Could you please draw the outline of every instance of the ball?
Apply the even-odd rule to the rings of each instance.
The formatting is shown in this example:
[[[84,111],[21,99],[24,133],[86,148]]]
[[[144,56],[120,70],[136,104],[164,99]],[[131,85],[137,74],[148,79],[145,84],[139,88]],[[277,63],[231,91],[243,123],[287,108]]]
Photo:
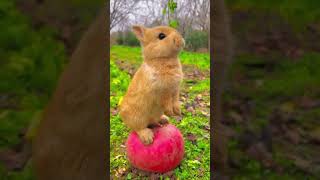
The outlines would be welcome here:
[[[153,128],[154,136],[153,143],[149,145],[144,145],[140,140],[136,132],[131,132],[127,140],[126,144],[127,156],[131,164],[135,167],[139,169],[151,172],[164,173],[174,169],[179,165],[183,158],[184,154],[184,141],[181,133],[178,128],[170,124],[159,127]]]

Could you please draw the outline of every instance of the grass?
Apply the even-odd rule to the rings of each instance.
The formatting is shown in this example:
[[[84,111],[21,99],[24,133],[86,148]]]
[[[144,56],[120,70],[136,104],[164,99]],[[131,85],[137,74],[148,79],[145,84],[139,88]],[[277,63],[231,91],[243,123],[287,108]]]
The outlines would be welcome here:
[[[319,125],[318,121],[320,113],[320,108],[303,109],[299,107],[299,98],[306,96],[312,100],[316,100],[320,98],[319,94],[320,74],[318,69],[320,61],[320,54],[306,50],[303,56],[297,59],[293,59],[287,58],[280,54],[271,52],[265,57],[262,55],[254,55],[250,52],[238,54],[235,58],[230,74],[233,81],[231,86],[225,96],[226,101],[230,101],[242,99],[247,99],[243,102],[249,102],[253,105],[251,111],[246,119],[248,125],[238,124],[231,126],[239,136],[247,129],[255,132],[259,135],[263,128],[270,124],[270,118],[273,114],[275,109],[280,109],[282,113],[293,117],[293,120],[284,124],[287,125],[304,129],[306,134],[312,129]],[[246,0],[226,0],[231,13],[238,14],[249,12],[250,17],[244,17],[235,27],[235,33],[239,38],[251,31],[258,32],[265,30],[259,28],[260,22],[263,18],[267,17],[265,31],[277,31],[281,30],[281,26],[288,24],[290,28],[296,32],[295,36],[302,38],[308,24],[313,25],[318,29],[320,13],[317,8],[320,2],[315,0],[299,1],[301,0],[262,0],[258,1]],[[266,168],[259,162],[249,157],[241,148],[241,146],[237,140],[230,140],[229,145],[230,158],[238,160],[240,165],[235,172],[234,179],[318,179],[319,171],[314,174],[306,174],[289,159],[287,155],[292,154],[288,149],[293,151],[299,149],[303,149],[302,158],[309,156],[313,153],[314,146],[311,142],[292,145],[287,139],[279,140],[283,135],[280,137],[272,137],[273,147],[272,155],[275,162],[284,169],[282,173]],[[301,141],[307,141],[306,136],[302,134]],[[277,18],[269,21],[269,16]]]
[[[240,74],[244,75],[247,78],[253,79],[260,82],[256,84],[251,84],[251,86],[244,86],[240,82],[237,87],[247,96],[254,99],[264,100],[268,100],[273,98],[278,99],[289,99],[294,97],[299,96],[307,95],[313,97],[319,94],[318,84],[320,83],[320,73],[317,69],[320,65],[320,53],[306,53],[304,56],[294,61],[293,60],[281,57],[277,57],[274,61],[276,62],[272,67],[272,71],[266,71],[266,69],[252,68],[247,67],[248,64],[267,64],[271,62],[267,59],[261,58],[249,55],[241,55],[238,57],[233,69],[234,73],[237,71],[234,77]]]
[[[62,71],[66,57],[65,56],[64,45],[53,38],[57,32],[47,28],[41,28],[38,30],[34,30],[29,19],[20,13],[15,6],[15,1],[9,0],[2,0],[0,3],[0,25],[1,29],[0,38],[0,96],[2,99],[0,106],[5,107],[0,109],[0,150],[8,149],[17,144],[22,140],[17,136],[23,129],[28,128],[29,125],[42,110],[47,102],[54,88],[60,73]],[[17,172],[7,172],[4,168],[0,162],[0,180],[29,180],[34,179],[30,162],[29,165],[21,171]]]
[[[32,166],[31,160],[26,166],[23,171],[11,172],[7,172],[4,168],[4,167],[0,165],[0,179],[3,180],[32,180],[36,179],[34,177]]]
[[[275,109],[280,108],[282,112],[291,113],[295,113],[296,119],[291,122],[301,128],[311,129],[319,123],[316,122],[319,117],[320,109],[318,108],[308,110],[300,109],[296,103],[297,98],[305,96],[315,99],[320,98],[319,93],[320,74],[317,68],[320,64],[320,53],[305,53],[305,55],[293,61],[293,60],[281,57],[274,57],[274,62],[270,62],[270,60],[262,57],[249,55],[239,55],[230,71],[231,79],[235,79],[241,74],[245,82],[234,80],[230,89],[226,96],[226,100],[239,99],[238,95],[240,94],[244,97],[253,102],[254,106],[250,118],[250,123],[247,128],[240,124],[232,126],[240,135],[245,128],[258,132],[263,128],[270,123],[269,119]],[[258,161],[248,157],[245,153],[240,150],[237,140],[229,142],[229,150],[232,157],[236,158],[240,161],[241,167],[237,169],[237,173],[234,179],[259,179],[263,178],[268,179],[318,179],[313,175],[306,175],[285,156],[286,153],[283,148],[276,143],[273,143],[273,159],[284,169],[282,173],[278,173],[273,170],[264,168]],[[271,64],[269,71],[264,68],[254,68],[249,65],[258,64]]]
[[[131,47],[129,48],[125,46],[117,45],[115,45],[111,47],[111,58],[113,58],[116,60],[120,59],[129,62],[134,65],[138,65],[142,62],[141,49],[140,47]],[[210,68],[210,63],[207,63],[211,60],[210,59],[209,55],[204,53],[196,53],[192,52],[182,51],[180,54],[179,58],[180,58],[182,64],[196,66],[198,69],[203,70],[209,70]]]
[[[278,152],[274,153],[273,158],[277,164],[284,168],[283,173],[277,173],[273,170],[263,167],[260,162],[249,157],[243,152],[238,150],[239,146],[238,142],[234,140],[228,142],[229,148],[230,158],[238,157],[237,158],[241,166],[233,177],[234,180],[244,180],[248,179],[257,180],[263,179],[274,180],[282,179],[285,180],[298,180],[302,179],[315,180],[315,177],[307,176],[302,172],[294,166],[293,162],[287,159],[283,154]]]
[[[181,131],[185,139],[185,157],[180,166],[174,170],[174,175],[179,179],[209,179],[210,175],[210,169],[209,165],[210,159],[210,151],[209,132],[203,128],[209,125],[209,118],[201,113],[201,109],[196,109],[195,115],[187,111],[183,106],[188,103],[192,103],[194,98],[199,94],[207,93],[203,97],[204,101],[208,103],[209,101],[209,87],[210,81],[208,76],[206,79],[200,82],[193,84],[187,83],[187,79],[182,83],[183,91],[188,93],[188,97],[182,106],[183,118],[180,122],[170,119],[170,122],[178,127]],[[115,62],[121,60],[130,62],[134,66],[138,66],[142,63],[141,48],[120,46],[113,46],[111,49],[111,57],[110,61],[111,67],[111,95],[110,100],[112,109],[116,108],[120,99],[124,94],[130,81],[130,77],[125,71],[121,71]],[[125,154],[125,147],[123,146],[130,130],[123,124],[118,114],[116,115],[111,115],[110,140],[111,148],[110,161],[112,177],[116,177],[120,170],[128,170],[130,166]],[[183,65],[190,65],[195,69],[204,69],[208,70],[210,61],[209,60],[209,54],[202,54],[196,53],[184,52],[179,56]],[[197,143],[195,144],[186,139],[188,133],[191,133],[197,137]],[[133,174],[129,173],[125,175],[127,179],[132,178]]]
[[[228,5],[230,6],[232,10],[241,10],[245,11],[247,10],[260,11],[267,12],[279,15],[286,19],[290,23],[296,27],[301,29],[308,23],[319,22],[320,15],[320,11],[318,9],[320,2],[316,0],[308,0],[304,1],[298,0],[258,0],[260,1],[254,0],[227,0]]]
[[[64,46],[51,38],[55,33],[47,29],[43,29],[38,32],[34,31],[30,25],[28,20],[17,11],[14,6],[14,2],[6,0],[0,2],[1,22],[1,26],[5,27],[0,36],[0,55],[2,59],[0,69],[0,94],[8,99],[8,106],[15,107],[0,111],[1,125],[0,137],[7,138],[8,143],[0,148],[12,146],[17,141],[9,141],[9,139],[13,139],[18,133],[13,128],[18,129],[28,124],[28,120],[32,117],[33,112],[42,109],[48,100],[55,86],[59,75],[62,70],[65,59]]]

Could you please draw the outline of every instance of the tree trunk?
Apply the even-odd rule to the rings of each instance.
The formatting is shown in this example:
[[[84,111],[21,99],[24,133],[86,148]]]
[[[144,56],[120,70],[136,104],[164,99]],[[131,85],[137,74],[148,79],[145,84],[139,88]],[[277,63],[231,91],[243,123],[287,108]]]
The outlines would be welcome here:
[[[46,109],[34,141],[33,152],[33,158],[36,176],[38,180],[103,180],[107,179],[108,162],[107,139],[109,136],[107,131],[109,123],[108,118],[110,114],[105,111],[109,110],[106,97],[108,92],[107,83],[108,72],[106,65],[108,58],[108,54],[107,45],[109,36],[108,34],[107,13],[105,8],[102,12],[84,35],[77,48],[73,54],[59,81],[56,91]]]
[[[213,54],[211,54],[211,60],[213,68],[213,71],[211,71],[211,76],[213,80],[211,90],[212,112],[213,117],[211,121],[211,127],[213,130],[213,136],[210,136],[213,138],[211,146],[213,149],[213,154],[211,154],[211,167],[214,172],[219,172],[226,175],[227,167],[227,141],[223,128],[221,121],[223,117],[222,110],[222,96],[225,83],[226,79],[226,71],[231,60],[231,34],[230,30],[229,21],[223,0],[214,0],[211,7],[211,21],[214,23],[211,23],[211,34],[210,38],[211,46],[213,49]]]

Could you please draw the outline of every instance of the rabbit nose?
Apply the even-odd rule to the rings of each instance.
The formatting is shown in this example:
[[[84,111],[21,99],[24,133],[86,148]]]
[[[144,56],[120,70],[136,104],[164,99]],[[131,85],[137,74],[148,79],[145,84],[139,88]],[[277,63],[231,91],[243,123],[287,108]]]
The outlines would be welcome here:
[[[174,44],[178,47],[181,48],[179,47],[184,47],[185,41],[184,43],[184,39],[179,36],[175,36],[173,39]]]

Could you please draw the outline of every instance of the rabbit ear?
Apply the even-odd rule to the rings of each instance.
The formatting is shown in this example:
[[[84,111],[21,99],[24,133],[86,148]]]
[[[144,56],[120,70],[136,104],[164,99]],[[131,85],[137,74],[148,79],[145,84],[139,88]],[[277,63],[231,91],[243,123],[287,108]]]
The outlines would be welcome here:
[[[133,25],[135,26],[132,26],[132,29],[137,38],[141,41],[144,39],[144,35],[145,31],[146,28],[142,26],[137,25]]]

